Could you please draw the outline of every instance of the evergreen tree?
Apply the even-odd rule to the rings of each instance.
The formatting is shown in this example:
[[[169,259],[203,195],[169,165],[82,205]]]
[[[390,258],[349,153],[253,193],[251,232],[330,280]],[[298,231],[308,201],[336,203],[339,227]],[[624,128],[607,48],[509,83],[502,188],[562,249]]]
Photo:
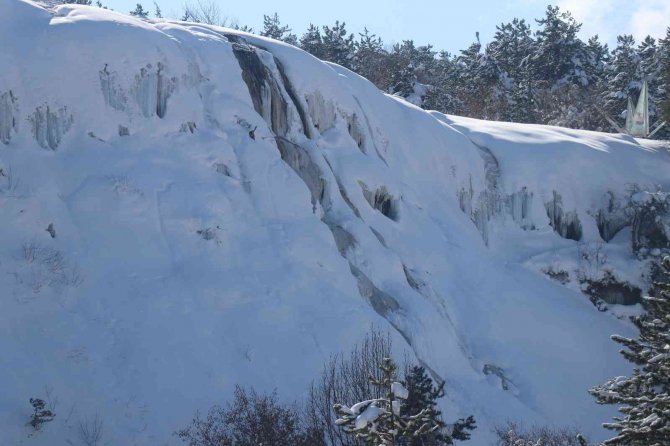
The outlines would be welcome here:
[[[466,49],[461,51],[461,55],[456,58],[455,75],[456,80],[455,91],[463,105],[461,111],[466,116],[488,119],[498,119],[500,109],[499,96],[496,88],[500,74],[493,58],[481,52],[482,46],[477,32],[477,40]]]
[[[655,283],[653,296],[644,298],[646,314],[633,320],[639,331],[638,339],[631,339],[616,335],[611,336],[614,341],[624,346],[621,354],[630,362],[636,365],[631,376],[614,378],[590,390],[599,404],[620,404],[619,410],[624,416],[614,418],[614,422],[603,424],[606,428],[617,431],[616,436],[604,442],[605,445],[628,446],[662,446],[670,444],[670,283]],[[666,275],[670,272],[670,257],[665,257],[661,263]]]
[[[310,24],[306,33],[301,36],[299,44],[300,48],[308,52],[314,56],[320,59],[324,59],[325,55],[325,51],[323,41],[320,30],[317,26]]]
[[[666,125],[661,131],[666,137],[670,138],[670,27],[668,27],[665,38],[660,40],[659,45],[658,57],[660,61],[661,71],[661,84],[659,94],[659,100],[661,111],[661,121],[665,121]]]
[[[383,90],[387,90],[390,84],[389,67],[389,53],[384,49],[382,39],[371,33],[366,27],[363,33],[359,33],[359,40],[355,42],[355,50],[352,69],[375,84],[379,88]]]
[[[347,68],[352,68],[355,50],[354,39],[354,35],[347,32],[345,22],[336,21],[333,27],[324,26],[322,39],[323,49],[323,59],[340,65]]]
[[[498,77],[497,94],[501,99],[498,119],[515,122],[535,122],[534,112],[533,87],[529,58],[534,51],[535,42],[532,38],[530,27],[524,20],[514,19],[511,23],[503,24],[496,27],[496,32],[491,43],[487,48],[487,53],[498,69]]]
[[[449,52],[441,51],[435,61],[435,69],[423,105],[425,109],[436,110],[445,113],[459,113],[462,108],[462,103],[456,95],[456,72],[454,59]]]
[[[154,12],[155,17],[161,19],[163,18],[161,9],[157,2],[154,1],[155,13]]]
[[[659,90],[661,87],[661,67],[656,40],[648,35],[637,47],[638,66],[637,75],[639,82],[647,80],[648,86],[649,110],[650,124],[653,124],[660,113],[659,95],[663,93]]]
[[[441,414],[437,406],[437,399],[444,397],[444,381],[437,387],[428,375],[424,367],[418,366],[413,366],[406,375],[404,384],[408,391],[408,396],[400,412],[401,416],[407,416],[419,412],[424,408],[430,407],[434,415],[434,420],[440,426],[436,431],[413,437],[400,444],[407,446],[437,446],[453,444],[453,440],[467,440],[471,437],[468,431],[476,428],[473,416],[458,421],[450,427],[451,435],[446,435],[447,425],[442,419]]]
[[[537,120],[542,123],[572,127],[579,127],[585,113],[592,113],[584,108],[589,85],[589,81],[585,68],[587,58],[585,44],[576,36],[581,27],[568,12],[561,12],[558,7],[548,6],[544,18],[535,21],[540,26],[535,34],[536,38],[535,50],[531,59],[533,68],[532,76],[537,87],[533,93],[538,115]]]
[[[339,418],[336,422],[344,431],[361,439],[369,446],[392,446],[409,445],[412,440],[418,438],[427,438],[431,434],[437,433],[444,425],[439,418],[439,413],[435,412],[434,404],[427,402],[424,407],[419,406],[420,397],[413,401],[419,411],[413,413],[403,409],[409,398],[409,390],[396,380],[397,367],[391,358],[385,358],[379,368],[383,375],[379,378],[370,377],[370,382],[381,390],[384,396],[359,402],[350,407],[337,404],[333,407]],[[474,429],[474,420],[472,420],[466,429]]]
[[[263,29],[260,34],[262,36],[269,37],[276,40],[280,40],[295,46],[298,44],[297,36],[291,33],[291,28],[288,26],[282,26],[277,13],[274,13],[272,16],[264,15],[264,22]]]
[[[608,87],[605,81],[606,69],[610,61],[610,53],[607,45],[600,42],[598,35],[590,38],[586,44],[586,57],[584,66],[589,83],[585,97],[585,111],[587,112],[582,114],[581,119],[577,126],[579,128],[600,131],[607,131],[612,127],[597,109],[603,110],[605,108],[604,99],[604,93]]]
[[[137,2],[136,7],[133,11],[130,11],[130,14],[139,18],[144,18],[144,19],[148,18],[149,12],[145,10],[144,10],[143,6],[139,3],[138,4]]]
[[[567,83],[584,85],[588,83],[584,69],[585,54],[583,42],[577,37],[582,25],[576,22],[569,12],[561,12],[558,7],[548,6],[544,18],[535,21],[540,25],[536,35],[535,52],[533,56],[535,71],[538,78],[547,82],[547,87],[552,88],[558,84]]]
[[[619,118],[622,125],[625,118],[625,113],[627,106],[627,101],[629,97],[635,97],[639,94],[640,84],[637,77],[639,58],[635,49],[635,41],[632,35],[623,35],[617,37],[617,46],[613,51],[610,65],[607,68],[605,75],[605,84],[608,86],[604,92],[604,103],[605,109],[614,119]]]
[[[391,81],[388,92],[402,97],[418,106],[422,106],[435,75],[435,68],[436,64],[435,53],[430,45],[416,47],[413,41],[407,40],[399,44],[394,45],[389,57],[389,61],[391,70]]]

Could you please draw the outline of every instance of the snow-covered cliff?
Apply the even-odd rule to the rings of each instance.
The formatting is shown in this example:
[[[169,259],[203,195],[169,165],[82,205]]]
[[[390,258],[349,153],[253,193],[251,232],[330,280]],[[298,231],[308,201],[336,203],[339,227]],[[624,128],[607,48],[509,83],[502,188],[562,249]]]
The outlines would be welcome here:
[[[47,10],[27,0],[0,1],[0,286],[0,429],[7,444],[76,444],[79,421],[96,413],[105,418],[105,445],[179,444],[171,434],[199,411],[229,397],[236,383],[279,392],[287,400],[301,397],[330,354],[346,351],[374,324],[392,330],[399,353],[404,347],[448,383],[444,409],[451,419],[474,413],[479,426],[470,445],[488,444],[491,426],[511,418],[578,426],[598,439],[606,434],[598,427],[614,410],[594,404],[585,389],[628,369],[608,335],[632,333],[632,327],[617,315],[638,311],[635,307],[610,306],[593,292],[599,311],[582,291],[601,283],[608,270],[620,282],[643,289],[648,281],[645,256],[658,255],[666,242],[663,220],[644,218],[639,203],[663,201],[670,182],[670,155],[661,147],[620,136],[537,126],[495,123],[429,113],[384,94],[358,75],[281,43],[222,28],[187,23],[144,21],[92,7],[62,6]],[[41,433],[28,437],[29,397],[45,395],[45,388],[58,399],[57,418]],[[608,288],[603,296],[616,303],[635,303],[629,292],[620,297]],[[644,236],[656,243],[633,255],[632,241]]]

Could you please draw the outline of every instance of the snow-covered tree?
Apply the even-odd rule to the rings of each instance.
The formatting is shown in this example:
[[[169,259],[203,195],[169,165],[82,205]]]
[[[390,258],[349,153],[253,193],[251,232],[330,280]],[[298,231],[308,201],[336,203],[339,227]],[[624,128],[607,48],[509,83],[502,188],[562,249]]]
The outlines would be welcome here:
[[[435,61],[435,66],[427,93],[424,99],[423,107],[427,109],[440,111],[444,113],[459,113],[462,107],[462,103],[456,95],[456,88],[455,63],[451,54],[445,51],[441,51]]]
[[[638,70],[639,58],[635,49],[635,41],[632,35],[623,35],[617,37],[617,45],[612,53],[612,59],[606,71],[605,78],[606,90],[604,91],[605,109],[613,118],[618,118],[622,124],[625,118],[625,114],[628,98],[640,93],[640,83],[637,77]]]
[[[354,35],[347,32],[345,22],[336,21],[332,27],[324,26],[322,39],[323,49],[323,59],[338,64],[347,68],[351,68],[353,62],[355,50],[354,39]]]
[[[436,64],[435,55],[431,45],[423,46],[415,46],[414,42],[410,40],[406,40],[399,44],[394,45],[389,57],[389,62],[391,69],[391,77],[388,92],[402,97],[418,106],[422,106],[430,85],[434,78],[434,69]]]
[[[668,27],[665,38],[660,40],[659,45],[658,57],[659,57],[661,68],[662,85],[660,95],[660,99],[663,119],[668,122],[669,127],[670,125],[670,27]]]
[[[141,18],[148,18],[149,12],[150,11],[145,10],[141,4],[137,2],[135,10],[130,11],[130,15],[132,15]]]
[[[616,436],[604,442],[605,445],[622,446],[664,446],[670,444],[670,283],[656,283],[654,287],[654,295],[643,299],[647,313],[633,321],[639,330],[638,339],[631,339],[616,335],[611,336],[614,341],[624,346],[621,353],[625,358],[636,366],[630,376],[622,376],[614,378],[589,390],[599,404],[617,404],[622,415],[614,418],[614,422],[603,424],[606,428],[616,431]],[[666,274],[670,274],[670,257],[664,257],[662,264]]]
[[[291,28],[286,25],[282,25],[276,12],[272,16],[264,15],[263,18],[263,29],[260,34],[260,35],[283,41],[292,45],[297,45],[298,41],[297,36],[291,33]]]
[[[359,33],[359,38],[355,43],[355,51],[352,69],[375,84],[382,90],[387,90],[390,83],[389,54],[384,48],[382,39],[365,28],[363,33]]]
[[[319,59],[323,59],[325,56],[325,51],[323,43],[323,39],[319,27],[312,24],[310,24],[307,31],[301,36],[299,43],[300,48],[308,52]]]
[[[415,365],[408,370],[403,383],[408,391],[408,396],[401,408],[401,416],[408,416],[428,407],[432,408],[435,420],[439,427],[436,431],[412,437],[399,443],[405,446],[437,446],[453,444],[453,440],[467,440],[471,437],[468,431],[476,428],[473,416],[460,420],[449,426],[442,420],[437,401],[444,396],[444,380],[437,386],[423,367]]]
[[[500,97],[500,114],[498,118],[502,120],[516,122],[535,122],[533,93],[534,85],[531,69],[530,58],[534,51],[535,42],[532,38],[530,27],[524,20],[515,19],[511,22],[496,27],[496,32],[492,41],[487,48],[487,54],[497,69],[498,81],[496,86],[497,90],[496,94]]]
[[[537,77],[547,82],[547,87],[551,88],[564,83],[586,85],[588,81],[585,75],[584,66],[585,59],[584,44],[577,35],[582,25],[576,22],[569,12],[561,12],[558,7],[548,6],[544,18],[536,20],[539,26],[536,36],[536,44],[533,59]]]
[[[359,402],[350,407],[339,404],[334,405],[334,409],[339,418],[335,423],[346,432],[365,441],[368,446],[393,446],[405,444],[411,439],[435,433],[443,427],[433,404],[428,403],[416,413],[408,413],[402,409],[409,397],[409,391],[404,385],[397,381],[396,373],[398,368],[391,358],[385,358],[379,368],[382,373],[381,378],[370,377],[370,382],[383,391],[384,396]]]

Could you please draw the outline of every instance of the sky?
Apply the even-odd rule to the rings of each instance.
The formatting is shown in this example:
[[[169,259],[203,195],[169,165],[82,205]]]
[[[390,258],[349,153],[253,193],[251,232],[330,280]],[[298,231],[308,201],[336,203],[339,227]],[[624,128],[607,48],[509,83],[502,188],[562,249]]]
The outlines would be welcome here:
[[[312,23],[317,25],[332,24],[337,20],[345,21],[350,32],[359,33],[366,27],[389,44],[412,38],[418,45],[430,43],[438,50],[445,50],[455,53],[465,48],[476,39],[475,33],[479,32],[483,43],[489,42],[495,32],[495,26],[516,17],[525,19],[534,25],[534,19],[542,17],[549,0],[333,0],[329,1],[269,0],[232,1],[228,0],[204,0],[218,2],[221,13],[242,24],[258,30],[262,27],[263,14],[278,13],[281,21],[293,28],[293,32],[299,35]],[[555,0],[551,3],[570,11],[577,20],[583,23],[581,37],[585,39],[597,34],[612,47],[618,34],[633,34],[638,41],[645,36],[664,37],[666,28],[670,25],[670,0]],[[199,0],[158,0],[164,15],[179,16],[185,1],[197,2]],[[104,4],[118,11],[128,11],[134,7],[138,0],[102,0]],[[153,10],[153,0],[140,0],[146,8]]]

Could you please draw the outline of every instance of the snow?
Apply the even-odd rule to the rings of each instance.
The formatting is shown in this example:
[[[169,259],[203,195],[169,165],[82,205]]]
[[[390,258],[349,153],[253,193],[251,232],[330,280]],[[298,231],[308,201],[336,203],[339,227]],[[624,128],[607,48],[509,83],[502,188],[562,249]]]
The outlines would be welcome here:
[[[391,386],[391,390],[394,395],[398,398],[403,399],[407,399],[409,396],[409,392],[401,383],[397,382],[393,382]]]
[[[278,393],[286,401],[302,398],[330,355],[350,350],[372,324],[392,332],[398,359],[407,350],[447,384],[442,408],[447,420],[474,414],[478,426],[469,445],[490,444],[490,428],[509,419],[578,426],[597,441],[608,435],[599,425],[615,413],[613,408],[596,405],[586,389],[630,370],[609,338],[612,333],[634,336],[629,322],[598,311],[579,290],[547,279],[539,265],[552,255],[558,264],[572,264],[581,244],[601,243],[594,215],[607,204],[608,191],[624,201],[630,183],[650,191],[669,190],[670,157],[664,147],[627,137],[540,126],[485,122],[428,112],[380,92],[361,76],[278,42],[212,26],[177,22],[142,20],[98,8],[71,5],[45,9],[27,0],[0,1],[0,167],[6,175],[0,177],[0,360],[0,430],[9,444],[48,445],[79,441],[78,424],[97,412],[104,420],[104,444],[179,445],[172,432],[186,425],[197,411],[228,400],[236,383]],[[256,48],[287,104],[283,154],[273,134],[273,114],[257,114],[229,36],[235,34]],[[550,227],[545,204],[555,198],[559,193],[563,210],[579,218],[582,240],[563,239]],[[630,252],[624,229],[605,246],[616,271],[637,276],[644,266]],[[57,401],[56,418],[28,439],[29,398],[45,398],[46,388]],[[507,391],[483,372],[486,364],[500,369],[515,392]],[[285,84],[273,58],[280,62],[293,94]],[[55,239],[45,230],[53,223]]]

